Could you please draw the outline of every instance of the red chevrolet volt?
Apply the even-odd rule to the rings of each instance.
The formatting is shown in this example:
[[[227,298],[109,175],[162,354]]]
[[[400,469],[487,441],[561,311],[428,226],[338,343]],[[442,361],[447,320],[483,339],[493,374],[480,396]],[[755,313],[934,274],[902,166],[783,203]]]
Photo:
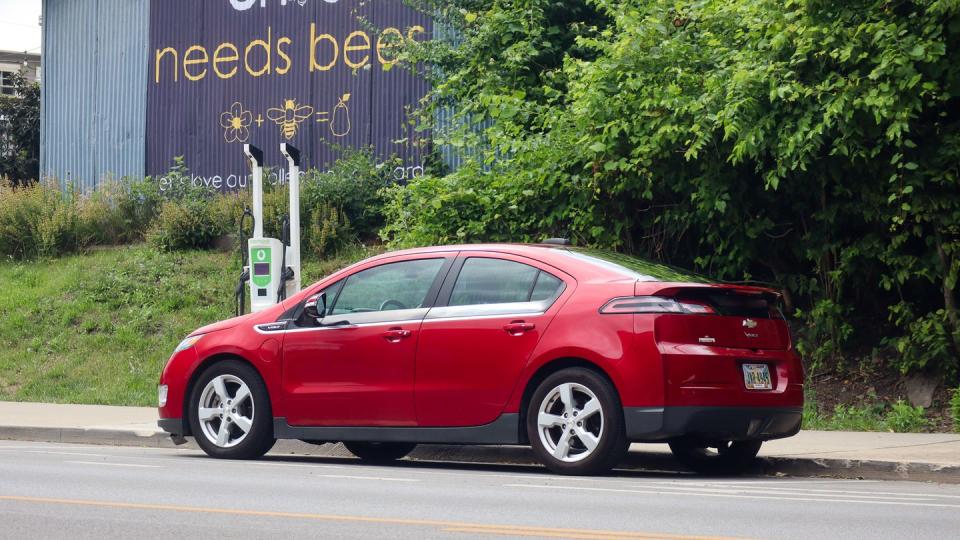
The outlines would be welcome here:
[[[160,379],[160,426],[178,441],[191,434],[209,456],[249,460],[264,455],[278,438],[342,443],[359,458],[381,462],[405,457],[418,443],[528,445],[547,468],[563,474],[594,474],[615,467],[632,442],[665,442],[683,464],[703,472],[738,469],[753,459],[764,440],[793,436],[800,429],[803,394],[803,369],[778,306],[778,293],[769,289],[717,283],[669,267],[616,253],[557,245],[488,245],[423,248],[382,254],[341,270],[272,308],[198,329],[177,346]]]

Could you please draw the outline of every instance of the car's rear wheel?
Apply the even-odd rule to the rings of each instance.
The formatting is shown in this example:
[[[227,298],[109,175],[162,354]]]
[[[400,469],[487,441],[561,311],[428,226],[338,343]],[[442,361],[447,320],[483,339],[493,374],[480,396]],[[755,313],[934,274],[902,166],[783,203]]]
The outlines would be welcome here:
[[[386,463],[400,459],[404,457],[414,450],[417,444],[411,443],[387,442],[343,442],[344,446],[352,453],[363,460],[375,463]]]
[[[676,459],[688,468],[703,474],[733,474],[742,472],[752,464],[762,445],[762,441],[722,441],[706,442],[682,439],[670,442],[669,446]]]
[[[275,443],[272,427],[272,413],[267,388],[254,368],[240,361],[229,360],[215,363],[203,371],[192,388],[188,411],[192,434],[203,451],[213,457],[231,459],[253,459],[263,456]]]
[[[583,475],[603,473],[616,466],[626,453],[629,443],[626,439],[622,407],[615,389],[607,379],[592,370],[581,368],[568,368],[550,375],[538,386],[531,398],[527,413],[527,433],[535,455],[550,470],[560,474]]]

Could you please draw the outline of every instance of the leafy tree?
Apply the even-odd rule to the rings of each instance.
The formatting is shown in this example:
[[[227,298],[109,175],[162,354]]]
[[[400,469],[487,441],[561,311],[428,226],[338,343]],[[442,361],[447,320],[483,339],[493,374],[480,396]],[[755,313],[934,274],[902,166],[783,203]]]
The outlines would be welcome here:
[[[956,0],[696,0],[497,1],[487,4],[453,0],[431,6],[458,39],[409,48],[406,59],[435,67],[440,77],[434,103],[458,105],[454,129],[440,132],[440,142],[467,149],[472,163],[445,177],[425,178],[391,192],[385,236],[396,244],[483,240],[531,240],[566,233],[584,244],[613,247],[700,269],[721,278],[768,282],[782,287],[806,328],[802,351],[817,365],[840,360],[851,351],[887,346],[900,370],[933,369],[957,373],[960,342],[956,284],[960,266],[960,74],[955,51],[960,50],[960,3]]]
[[[16,183],[23,184],[39,178],[40,114],[40,89],[38,84],[28,82],[22,74],[15,74],[14,79],[14,86],[17,96],[0,97],[0,177],[8,177]]]

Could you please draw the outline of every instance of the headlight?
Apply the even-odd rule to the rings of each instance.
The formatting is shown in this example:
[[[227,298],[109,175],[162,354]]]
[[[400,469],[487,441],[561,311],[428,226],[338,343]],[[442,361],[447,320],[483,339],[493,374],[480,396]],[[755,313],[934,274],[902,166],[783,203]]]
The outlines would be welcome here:
[[[158,385],[158,402],[160,407],[164,407],[166,405],[168,394],[168,385]]]
[[[185,339],[175,348],[174,354],[190,348],[194,346],[203,336],[202,334],[200,335],[192,336]]]

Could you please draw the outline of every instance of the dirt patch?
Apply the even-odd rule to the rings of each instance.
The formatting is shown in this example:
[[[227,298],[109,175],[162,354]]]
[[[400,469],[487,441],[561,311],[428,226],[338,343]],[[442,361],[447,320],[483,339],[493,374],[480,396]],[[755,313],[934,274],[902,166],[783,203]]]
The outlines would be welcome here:
[[[837,405],[861,407],[865,405],[880,403],[891,405],[899,400],[908,401],[905,383],[906,377],[879,362],[865,362],[854,368],[814,373],[808,386],[813,392],[818,410],[822,413],[832,413]],[[934,392],[932,404],[926,411],[926,417],[932,422],[926,431],[931,432],[953,432],[954,427],[949,408],[949,403],[953,389],[942,380]]]

